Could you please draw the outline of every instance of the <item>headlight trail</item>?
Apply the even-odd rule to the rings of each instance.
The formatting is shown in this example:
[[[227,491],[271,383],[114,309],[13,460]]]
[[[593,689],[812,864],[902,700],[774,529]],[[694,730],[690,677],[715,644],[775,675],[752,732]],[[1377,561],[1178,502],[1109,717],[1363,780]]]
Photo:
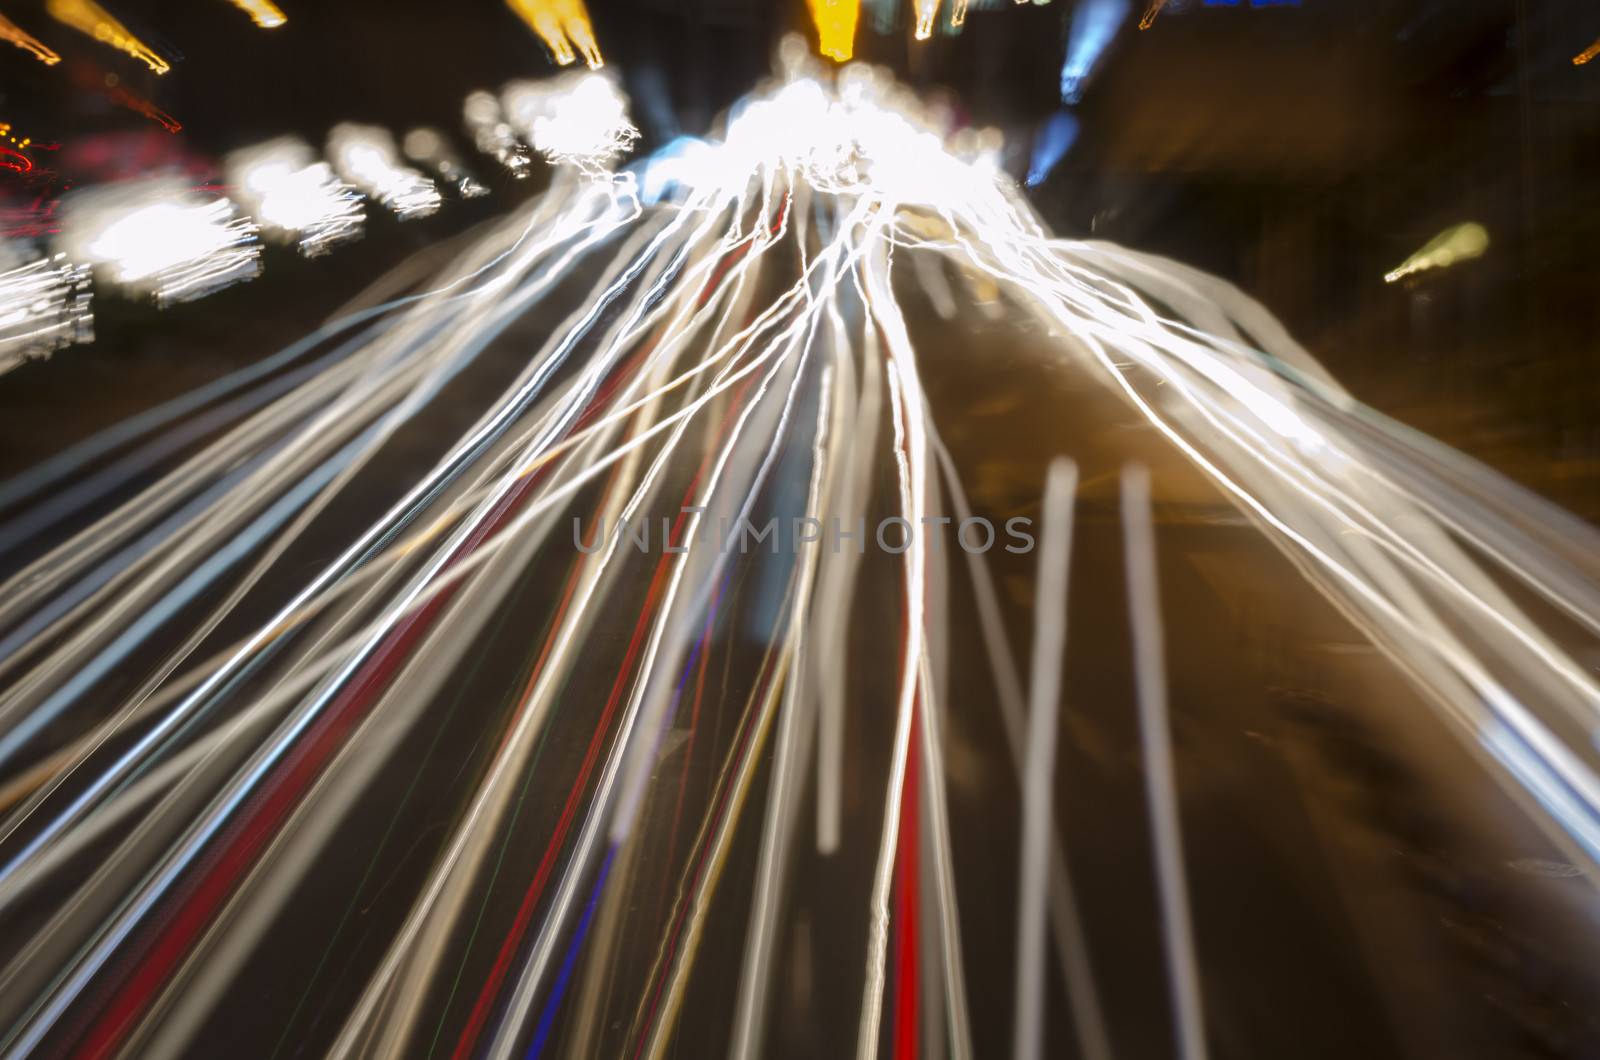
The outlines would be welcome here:
[[[1063,629],[1081,488],[1065,463],[1050,479],[1031,689],[1018,672],[990,559],[933,544],[928,527],[969,534],[981,524],[938,415],[924,337],[968,312],[1026,321],[1052,359],[1243,514],[1416,689],[1417,710],[1477,748],[1485,769],[1574,860],[1600,865],[1600,687],[1545,612],[1600,637],[1591,532],[1473,463],[1362,408],[1257,303],[1210,275],[1108,244],[1054,239],[978,137],[959,150],[936,133],[911,94],[876,71],[846,66],[832,82],[802,65],[736,107],[719,135],[616,170],[636,136],[615,82],[587,71],[468,100],[473,136],[514,172],[538,153],[560,168],[549,192],[460,243],[438,277],[341,318],[271,360],[109,433],[0,488],[0,549],[48,540],[0,592],[0,1054],[204,1054],[239,1019],[262,1019],[261,1056],[667,1055],[691,1033],[738,1058],[764,1055],[779,1032],[778,996],[805,940],[826,939],[827,1055],[1045,1055],[1044,933],[1063,976],[1079,1050],[1101,1060],[1119,1045],[1080,913],[1053,799],[1056,707],[1072,653]],[[1191,931],[1146,477],[1123,477],[1130,641],[1164,963],[1179,1052],[1205,1055],[1202,933]],[[997,727],[1010,771],[988,781],[1025,807],[1016,908],[974,887],[953,807],[954,749],[976,718]],[[241,202],[270,238],[330,240],[355,223],[345,188],[296,141],[276,141],[229,159]],[[211,208],[147,241],[148,205],[123,201],[87,213],[78,242],[100,267],[161,292],[243,236]],[[1025,984],[996,1033],[969,972],[962,899],[1000,905]],[[418,180],[383,134],[347,127],[329,139],[335,169],[381,201],[407,198]],[[52,530],[133,473],[149,484],[77,533]],[[951,679],[951,659],[980,656],[992,677],[987,694]],[[516,4],[571,41],[574,5]],[[951,595],[971,593],[976,617],[953,623]]]

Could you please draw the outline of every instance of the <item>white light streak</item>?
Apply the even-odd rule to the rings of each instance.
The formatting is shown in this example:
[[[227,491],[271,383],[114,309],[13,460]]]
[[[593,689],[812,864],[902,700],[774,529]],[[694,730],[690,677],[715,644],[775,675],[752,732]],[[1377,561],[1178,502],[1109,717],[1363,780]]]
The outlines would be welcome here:
[[[467,101],[474,141],[513,168],[524,136],[560,166],[549,192],[467,246],[443,285],[320,330],[287,363],[334,336],[354,336],[173,471],[0,586],[0,765],[69,761],[1,826],[0,911],[49,902],[0,975],[0,1048],[17,1057],[55,1040],[135,942],[165,923],[182,884],[215,863],[270,779],[361,694],[349,739],[264,839],[273,843],[177,970],[185,986],[140,1015],[140,1044],[177,1056],[237,988],[262,933],[295,914],[297,878],[425,713],[521,576],[551,558],[578,499],[612,523],[689,502],[687,552],[663,554],[585,780],[574,791],[545,890],[483,993],[482,1024],[448,1047],[501,1058],[520,1053],[592,911],[600,916],[576,1000],[600,1053],[611,1030],[600,991],[648,998],[627,1049],[653,1059],[671,1049],[695,964],[715,944],[722,865],[744,848],[756,859],[743,980],[726,1005],[736,1055],[762,1051],[794,906],[786,896],[810,789],[816,791],[818,848],[874,869],[851,893],[862,965],[857,1054],[875,1056],[883,1036],[892,894],[920,902],[930,1054],[969,1055],[961,949],[941,758],[961,735],[938,727],[948,667],[945,558],[917,544],[890,565],[823,548],[781,566],[770,626],[723,626],[768,641],[771,680],[726,709],[741,732],[694,754],[720,787],[699,825],[661,940],[632,938],[638,904],[589,891],[602,862],[623,875],[655,859],[664,768],[698,636],[713,637],[717,587],[747,559],[705,546],[695,531],[749,511],[809,457],[802,505],[849,522],[886,504],[912,525],[970,510],[921,385],[916,340],[932,322],[908,318],[904,292],[919,283],[942,318],[976,310],[1031,316],[1038,342],[1134,413],[1146,440],[1210,478],[1424,694],[1415,701],[1487,750],[1482,764],[1576,860],[1597,855],[1599,694],[1593,676],[1510,598],[1509,582],[1600,631],[1600,589],[1583,576],[1596,538],[1489,473],[1364,411],[1258,306],[1214,277],[1116,247],[1054,239],[1001,169],[994,134],[946,135],[946,123],[877,71],[846,66],[832,84],[814,80],[791,42],[789,78],[736,107],[718,138],[684,142],[613,177],[631,130],[614,84],[570,78],[518,87]],[[638,572],[614,537],[578,556],[527,684],[460,783],[456,806],[342,1011],[329,1013],[329,1054],[422,1055],[437,1032],[428,1002],[459,977],[459,940],[475,928],[493,874],[545,736],[574,679],[622,662],[609,619],[638,602]],[[1041,921],[1048,915],[1084,1056],[1112,1053],[1048,795],[1048,758],[1065,578],[1060,537],[1049,540],[1031,718],[1010,656],[999,595],[978,562],[971,568],[999,709],[1025,803],[1017,1050],[1036,1053]],[[1145,481],[1127,481],[1135,660],[1154,820],[1161,897],[1184,1052],[1205,1048],[1188,933]],[[447,438],[401,499],[355,529],[320,517],[358,475],[385,474],[386,443],[511,325],[587,274],[594,282],[465,433]],[[868,568],[893,579],[899,648],[848,654],[864,629],[851,604]],[[132,276],[156,254],[138,239],[153,217],[126,210],[82,239]],[[280,560],[310,532],[345,535],[314,575]],[[196,654],[223,622],[252,614],[244,640],[207,660]],[[846,717],[860,677],[893,692],[873,717]],[[95,875],[60,872],[84,835],[97,835]],[[899,850],[916,850],[926,887],[895,891]],[[126,438],[64,457],[61,466],[88,474]],[[393,142],[361,129],[346,146],[372,148],[393,169]],[[70,497],[55,470],[28,478],[31,494]],[[260,584],[273,587],[256,613],[234,607]],[[1048,503],[1054,528],[1069,494],[1057,479]],[[390,683],[361,678],[378,659],[395,665]],[[119,674],[153,672],[131,695]],[[174,776],[171,795],[135,779]]]

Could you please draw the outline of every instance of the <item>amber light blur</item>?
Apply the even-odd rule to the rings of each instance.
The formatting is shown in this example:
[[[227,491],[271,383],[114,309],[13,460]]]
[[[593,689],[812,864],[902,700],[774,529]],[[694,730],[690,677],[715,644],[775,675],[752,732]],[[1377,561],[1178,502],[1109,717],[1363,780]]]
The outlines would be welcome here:
[[[248,15],[257,27],[269,29],[281,27],[287,23],[287,17],[284,12],[269,0],[231,0],[233,5]]]
[[[171,68],[170,63],[137,38],[105,9],[90,0],[48,0],[46,10],[56,20],[143,62],[158,75],[168,73]]]
[[[1573,58],[1573,65],[1578,66],[1586,65],[1600,55],[1600,40],[1597,40],[1595,43]]]
[[[6,41],[28,52],[46,65],[54,65],[60,62],[60,56],[4,16],[0,14],[0,41]]]
[[[509,6],[546,43],[558,65],[570,65],[580,53],[591,70],[601,68],[603,62],[583,0],[507,0]]]
[[[859,16],[860,0],[809,0],[810,11],[819,36],[819,49],[822,55],[840,62],[852,59],[854,40]]]

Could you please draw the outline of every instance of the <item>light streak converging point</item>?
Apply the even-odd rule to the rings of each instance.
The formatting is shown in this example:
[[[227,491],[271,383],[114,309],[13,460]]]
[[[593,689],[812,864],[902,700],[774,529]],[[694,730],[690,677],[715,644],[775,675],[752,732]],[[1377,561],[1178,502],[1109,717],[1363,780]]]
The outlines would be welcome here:
[[[510,7],[546,43],[557,65],[571,65],[580,54],[590,69],[599,69],[604,65],[583,0],[507,0]]]
[[[914,35],[916,40],[925,40],[931,37],[936,23],[940,6],[940,0],[912,0],[914,16]]]
[[[1572,62],[1574,66],[1581,66],[1586,65],[1598,57],[1600,57],[1600,40],[1595,40],[1597,41],[1573,58]]]
[[[233,5],[248,15],[257,27],[267,29],[278,28],[286,24],[288,20],[286,15],[272,0],[229,0]]]
[[[8,42],[32,55],[46,65],[55,65],[61,61],[60,55],[39,41],[3,15],[0,15],[0,41]]]
[[[1488,249],[1490,244],[1489,234],[1483,225],[1474,222],[1467,222],[1450,228],[1436,236],[1398,267],[1385,275],[1385,282],[1392,283],[1421,272],[1444,268],[1481,257]]]
[[[144,63],[159,76],[171,70],[171,64],[135,36],[104,8],[90,0],[48,0],[46,10],[56,20],[132,57]]]

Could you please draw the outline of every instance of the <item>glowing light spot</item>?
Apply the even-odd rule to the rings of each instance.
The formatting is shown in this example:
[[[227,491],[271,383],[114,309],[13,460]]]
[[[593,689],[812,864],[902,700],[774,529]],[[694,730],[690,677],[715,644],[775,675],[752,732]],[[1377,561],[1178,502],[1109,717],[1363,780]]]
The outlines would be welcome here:
[[[580,53],[590,69],[599,69],[603,62],[583,0],[507,0],[510,7],[546,43],[557,65],[570,65]]]
[[[1481,224],[1469,222],[1452,227],[1439,234],[1397,268],[1386,274],[1385,281],[1391,283],[1420,272],[1447,267],[1481,257],[1488,249],[1490,241],[1487,231]]]
[[[1573,58],[1573,65],[1578,66],[1583,66],[1594,60],[1596,57],[1600,57],[1600,40],[1599,40]]]
[[[931,37],[937,18],[941,0],[913,0],[913,7],[915,19],[914,35],[917,40],[925,40]]]
[[[0,41],[8,42],[21,49],[28,52],[45,65],[54,65],[62,61],[59,55],[5,17],[0,14]]]
[[[1167,6],[1167,0],[1148,0],[1148,4],[1138,26],[1141,31],[1150,29],[1161,12]]]
[[[287,23],[287,15],[270,0],[231,0],[234,6],[248,15],[257,27],[269,29],[281,27]]]
[[[842,63],[852,58],[854,41],[860,10],[860,0],[809,0],[810,11],[818,33],[820,54]]]
[[[106,10],[92,0],[48,0],[46,10],[56,20],[132,57],[144,63],[159,76],[171,70],[170,63],[137,38]]]

